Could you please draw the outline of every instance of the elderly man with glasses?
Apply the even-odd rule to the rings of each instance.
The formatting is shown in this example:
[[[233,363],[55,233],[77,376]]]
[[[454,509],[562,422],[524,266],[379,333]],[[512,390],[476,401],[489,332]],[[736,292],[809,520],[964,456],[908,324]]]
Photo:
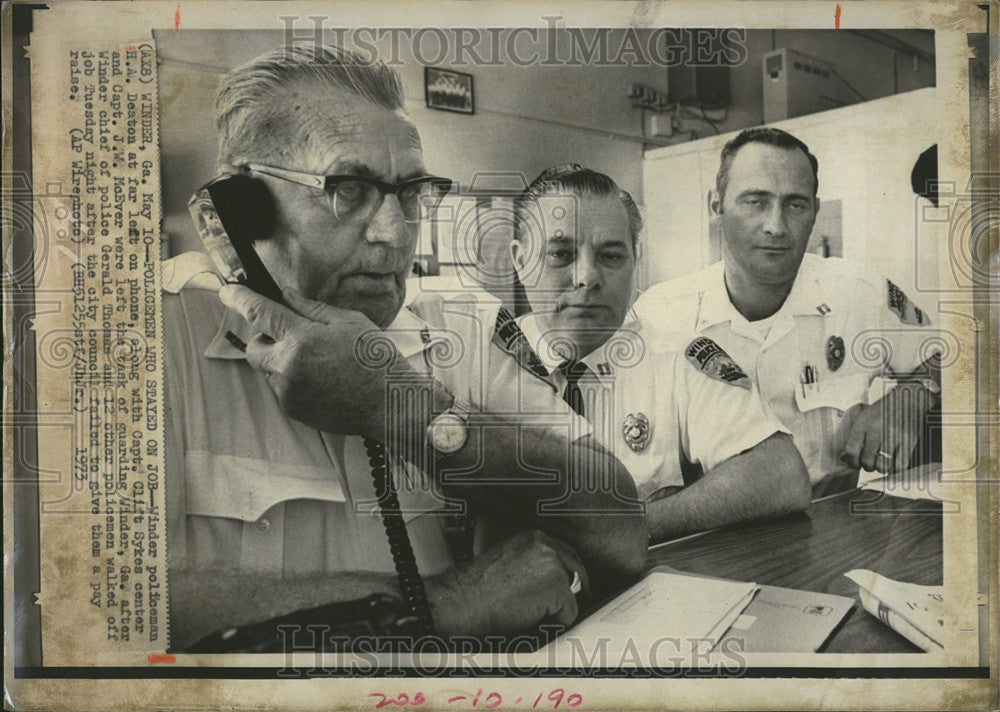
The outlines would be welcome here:
[[[226,75],[216,101],[220,176],[192,198],[193,212],[215,262],[202,253],[172,259],[164,270],[166,454],[169,576],[172,647],[200,650],[280,650],[280,626],[331,624],[334,633],[377,635],[437,633],[443,636],[515,635],[547,622],[570,623],[578,613],[578,590],[626,582],[644,563],[647,532],[628,472],[596,442],[568,438],[574,413],[543,384],[530,394],[510,388],[517,366],[489,341],[500,307],[484,298],[420,296],[403,308],[421,214],[433,209],[450,185],[425,170],[418,131],[404,114],[400,79],[393,70],[337,48],[308,46],[276,50]],[[519,398],[551,400],[550,418],[534,427],[485,411],[484,402],[515,414]],[[273,300],[244,287],[223,286],[218,273],[229,281],[246,277]],[[322,645],[308,635],[290,645]],[[497,536],[490,519],[503,525],[504,538]]]

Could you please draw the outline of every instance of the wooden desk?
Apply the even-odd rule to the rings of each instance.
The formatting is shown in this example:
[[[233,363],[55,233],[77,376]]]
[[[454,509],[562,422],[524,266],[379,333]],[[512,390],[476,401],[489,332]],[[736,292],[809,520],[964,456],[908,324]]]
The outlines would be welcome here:
[[[814,502],[806,512],[763,523],[730,527],[699,534],[650,549],[648,567],[664,564],[685,572],[840,595],[855,599],[855,607],[823,647],[823,652],[863,653],[922,652],[864,610],[857,595],[857,586],[842,574],[857,568],[872,570],[889,578],[924,585],[942,584],[942,521],[940,505],[926,500],[909,500],[868,491],[855,490]]]

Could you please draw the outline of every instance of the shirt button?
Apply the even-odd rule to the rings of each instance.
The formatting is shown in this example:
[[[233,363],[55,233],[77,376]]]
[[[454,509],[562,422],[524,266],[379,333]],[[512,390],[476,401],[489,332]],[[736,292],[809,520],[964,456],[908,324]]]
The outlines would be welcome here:
[[[260,534],[265,534],[269,531],[270,527],[270,523],[266,518],[262,518],[255,523],[255,528]]]

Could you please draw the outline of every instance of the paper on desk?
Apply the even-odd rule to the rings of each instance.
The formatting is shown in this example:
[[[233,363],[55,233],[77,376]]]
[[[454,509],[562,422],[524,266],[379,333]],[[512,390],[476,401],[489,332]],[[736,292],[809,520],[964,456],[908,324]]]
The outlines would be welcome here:
[[[600,651],[606,651],[606,665],[613,666],[624,663],[640,666],[667,665],[671,656],[687,657],[696,652],[706,652],[712,649],[750,602],[759,587],[753,583],[734,582],[662,572],[652,572],[641,581],[614,599],[542,650],[560,662],[585,655],[589,658]]]
[[[859,585],[859,595],[864,608],[894,630],[925,651],[942,650],[943,646],[938,642],[944,630],[943,586],[924,586],[896,581],[867,570],[852,570],[844,575]]]
[[[942,498],[932,492],[941,486],[941,463],[930,463],[900,472],[888,474],[878,472],[870,473],[862,471],[859,477],[858,485],[860,489],[884,492],[889,495],[909,499],[923,499],[938,500]]]

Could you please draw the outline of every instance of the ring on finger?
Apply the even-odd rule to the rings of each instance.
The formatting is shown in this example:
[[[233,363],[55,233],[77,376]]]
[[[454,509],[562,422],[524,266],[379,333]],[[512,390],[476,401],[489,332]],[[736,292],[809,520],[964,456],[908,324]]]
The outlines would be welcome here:
[[[573,573],[573,578],[570,584],[570,590],[574,595],[579,593],[582,589],[582,582],[579,574],[576,570]]]

